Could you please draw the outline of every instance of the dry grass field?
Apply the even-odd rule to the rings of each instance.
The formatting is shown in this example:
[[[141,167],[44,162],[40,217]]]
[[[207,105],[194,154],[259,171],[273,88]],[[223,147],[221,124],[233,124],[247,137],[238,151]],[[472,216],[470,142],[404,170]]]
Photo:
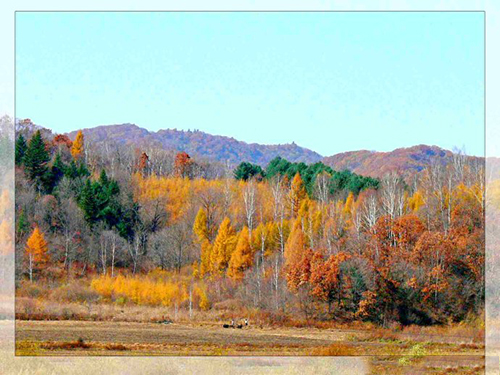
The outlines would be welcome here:
[[[16,354],[23,356],[87,356],[91,355],[114,356],[201,356],[216,355],[239,356],[369,356],[373,374],[423,373],[440,374],[481,374],[484,370],[484,346],[473,337],[427,333],[393,332],[386,330],[371,332],[356,330],[301,328],[246,327],[242,329],[224,329],[220,325],[201,322],[190,324],[168,324],[124,322],[58,321],[16,321]]]

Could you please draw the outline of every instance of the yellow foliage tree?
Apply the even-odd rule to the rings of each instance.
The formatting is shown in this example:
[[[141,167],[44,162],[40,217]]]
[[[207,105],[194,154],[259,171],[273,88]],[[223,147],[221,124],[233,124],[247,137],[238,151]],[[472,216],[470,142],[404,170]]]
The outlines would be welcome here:
[[[307,194],[304,185],[303,181],[299,173],[296,174],[292,181],[289,196],[290,200],[291,210],[292,217],[296,217],[301,206],[302,201],[306,198]]]
[[[196,216],[193,227],[193,231],[197,238],[201,244],[204,240],[208,241],[208,237],[207,218],[205,210],[202,208],[200,208]]]
[[[251,241],[252,245],[252,249],[263,252],[264,256],[268,256],[280,249],[279,236],[279,227],[277,222],[270,221],[266,223],[261,222],[257,227],[252,233],[252,237]]]
[[[277,223],[271,221],[266,224],[266,230],[267,234],[266,239],[266,251],[265,255],[267,256],[276,251],[279,251],[280,246],[279,239],[279,228]]]
[[[351,192],[350,192],[347,198],[343,209],[343,213],[348,216],[350,216],[353,208],[354,200],[354,194]]]
[[[424,204],[425,203],[421,192],[417,190],[409,199],[408,197],[408,205],[410,209],[414,212],[417,212]]]
[[[28,257],[28,264],[30,281],[33,281],[33,271],[36,265],[39,267],[43,267],[48,260],[48,245],[44,237],[43,232],[36,226],[33,231],[27,242],[25,249],[26,253]]]
[[[249,232],[248,227],[244,226],[238,236],[238,239],[235,251],[232,254],[229,262],[229,266],[227,272],[228,276],[235,281],[240,281],[243,277],[244,271],[252,266],[253,260],[253,253],[252,249],[250,245]]]
[[[193,226],[193,231],[201,248],[200,255],[199,277],[202,277],[211,270],[211,260],[212,246],[209,241],[209,237],[207,223],[207,218],[205,210],[202,208],[200,208],[195,219]]]
[[[202,277],[211,271],[212,265],[211,267],[212,251],[213,247],[208,240],[203,240],[201,243],[200,265],[199,272],[199,276]]]
[[[220,226],[211,251],[211,273],[214,275],[220,275],[227,269],[231,256],[235,248],[237,238],[234,230],[231,225],[229,218],[226,217],[222,222]]]
[[[302,226],[300,220],[296,220],[285,245],[285,266],[288,268],[297,263],[301,261],[306,249],[306,237],[302,229]]]
[[[146,206],[151,202],[156,201],[162,202],[168,215],[168,221],[170,224],[175,223],[184,217],[190,208],[190,198],[193,187],[193,181],[186,178],[172,177],[159,177],[155,175],[145,177],[140,173],[136,172],[133,176],[134,186],[134,194],[141,205]]]
[[[79,130],[73,143],[72,142],[71,151],[72,156],[76,159],[80,158],[83,154],[84,148],[84,140],[83,131]]]
[[[206,311],[210,308],[210,302],[206,292],[206,288],[201,286],[197,285],[194,290],[194,293],[197,298],[198,306],[201,310]]]

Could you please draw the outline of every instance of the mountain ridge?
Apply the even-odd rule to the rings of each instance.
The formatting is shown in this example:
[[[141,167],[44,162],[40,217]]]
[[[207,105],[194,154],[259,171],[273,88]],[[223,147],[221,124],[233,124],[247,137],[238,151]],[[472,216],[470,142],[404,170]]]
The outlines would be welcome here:
[[[150,131],[135,124],[124,123],[122,124],[101,125],[82,129],[87,140],[97,142],[111,141],[124,145],[129,145],[139,149],[144,148],[157,147],[177,151],[185,151],[193,157],[215,161],[223,161],[234,166],[242,162],[248,162],[266,167],[270,160],[278,156],[293,162],[302,162],[309,163],[321,162],[339,171],[346,169],[357,174],[374,177],[381,177],[387,173],[394,171],[406,175],[420,172],[435,161],[445,164],[450,161],[454,153],[438,146],[421,144],[409,147],[403,147],[388,151],[357,150],[338,153],[325,157],[315,151],[299,146],[295,142],[284,144],[270,144],[248,143],[231,137],[220,135],[214,135],[198,130],[178,130],[174,128],[161,129],[157,131]],[[44,129],[53,135],[52,131],[29,121],[29,125],[34,129]],[[64,133],[74,140],[77,131]],[[23,121],[19,121],[16,125],[23,127]]]
[[[138,147],[153,146],[180,151],[184,151],[192,156],[227,162],[234,165],[245,161],[265,167],[274,157],[279,156],[293,162],[315,163],[320,161],[336,170],[342,170],[346,169],[358,174],[374,177],[381,177],[385,174],[394,171],[406,174],[419,172],[428,166],[435,159],[445,164],[452,157],[453,153],[438,146],[420,145],[398,148],[391,151],[378,151],[362,150],[342,152],[328,156],[324,156],[312,150],[300,146],[295,143],[269,145],[256,143],[248,143],[231,137],[211,134],[198,130],[178,130],[174,128],[161,129],[157,131],[150,131],[135,124],[126,123],[122,124],[104,125],[82,129],[86,138],[95,142],[103,142],[107,140]],[[73,139],[76,135],[76,131],[66,133]]]
[[[275,157],[280,156],[292,162],[316,163],[324,157],[312,150],[299,146],[295,143],[267,145],[256,143],[249,143],[230,137],[219,135],[214,135],[198,130],[188,131],[173,129],[161,129],[155,132],[149,131],[134,124],[126,123],[125,124],[103,125],[82,129],[83,134],[87,139],[97,142],[109,140],[124,144],[129,144],[138,146],[146,144],[160,146],[165,149],[172,149],[178,151],[184,151],[193,156],[226,161],[232,164],[237,164],[244,160],[256,164],[265,165]],[[76,131],[66,133],[71,138],[76,137]]]
[[[385,152],[362,150],[345,152],[322,158],[322,162],[337,170],[347,169],[358,174],[374,177],[380,177],[387,173],[395,171],[405,174],[419,172],[435,161],[445,163],[452,159],[453,152],[434,145],[427,145],[421,144],[416,146],[398,148],[394,150]]]

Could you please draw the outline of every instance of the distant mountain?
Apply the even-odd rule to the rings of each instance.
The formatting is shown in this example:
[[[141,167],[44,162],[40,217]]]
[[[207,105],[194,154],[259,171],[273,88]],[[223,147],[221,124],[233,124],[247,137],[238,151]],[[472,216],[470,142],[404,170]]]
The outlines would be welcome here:
[[[154,146],[172,150],[183,151],[195,157],[226,162],[235,165],[244,161],[260,165],[264,167],[276,156],[280,156],[292,162],[314,163],[320,161],[339,171],[346,169],[361,175],[375,177],[383,177],[387,172],[395,171],[405,176],[424,170],[430,163],[436,161],[446,164],[454,153],[436,146],[420,145],[406,148],[399,148],[389,152],[380,152],[364,150],[346,152],[324,157],[315,152],[294,144],[266,145],[242,142],[230,137],[213,135],[200,131],[185,131],[174,129],[168,129],[152,132],[133,124],[99,126],[92,128],[82,129],[87,140],[97,142],[111,141],[140,148],[144,148]],[[76,131],[68,134],[73,140],[76,135]]]
[[[399,148],[389,152],[378,152],[365,150],[346,152],[323,158],[322,162],[330,166],[336,170],[342,170],[347,169],[358,174],[375,177],[380,177],[391,171],[396,171],[403,174],[408,174],[420,171],[424,169],[434,160],[441,161],[445,163],[452,157],[452,152],[436,146],[418,145],[407,148]]]
[[[290,144],[266,145],[242,142],[230,137],[213,135],[200,131],[185,131],[173,129],[168,129],[152,132],[133,124],[99,126],[92,128],[83,129],[85,138],[94,142],[102,142],[108,140],[122,144],[140,147],[146,145],[151,146],[155,145],[163,148],[186,152],[192,156],[221,161],[227,161],[232,164],[237,164],[246,161],[263,166],[267,165],[274,157],[279,156],[293,162],[315,163],[321,160],[322,156],[314,151],[301,147],[294,143]],[[72,140],[76,135],[76,131],[68,134]]]

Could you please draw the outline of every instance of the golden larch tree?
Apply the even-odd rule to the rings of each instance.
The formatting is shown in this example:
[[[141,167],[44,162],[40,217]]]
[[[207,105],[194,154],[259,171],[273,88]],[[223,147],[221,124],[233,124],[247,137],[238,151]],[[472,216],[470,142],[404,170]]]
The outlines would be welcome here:
[[[236,238],[235,232],[230,223],[230,219],[226,217],[222,222],[220,226],[211,251],[211,270],[213,275],[222,274],[227,268],[232,254],[235,249],[237,237]]]
[[[210,242],[208,237],[207,216],[205,210],[202,208],[200,208],[196,216],[193,226],[193,232],[196,236],[196,240],[200,246],[200,264],[199,271],[200,277],[202,277],[211,270],[211,258],[212,246]]]
[[[193,227],[193,231],[197,238],[200,243],[207,239],[208,242],[208,237],[207,216],[205,210],[202,208],[200,208],[196,216]]]
[[[344,206],[343,211],[344,214],[350,216],[353,208],[354,200],[354,194],[351,192],[349,193]]]
[[[304,185],[303,181],[299,173],[296,174],[292,181],[289,195],[290,201],[290,206],[292,217],[296,217],[301,206],[302,201],[306,198],[307,194]]]
[[[250,244],[249,231],[248,227],[244,226],[238,236],[238,239],[235,251],[232,254],[229,263],[227,274],[230,278],[236,281],[242,280],[245,270],[252,266],[253,262],[253,252]]]
[[[287,241],[285,245],[285,250],[284,254],[285,258],[285,266],[288,268],[295,264],[299,263],[302,259],[305,253],[307,240],[302,228],[301,220],[296,220],[291,231]]]
[[[72,156],[76,159],[80,158],[83,154],[84,150],[84,140],[83,131],[79,130],[73,143],[72,142],[71,151]]]
[[[206,274],[210,272],[211,268],[211,262],[213,245],[207,240],[203,240],[201,243],[200,264],[199,271],[200,277],[202,277]]]
[[[413,212],[417,212],[425,203],[423,196],[421,192],[417,190],[412,196],[408,198],[408,203],[409,209]]]
[[[33,281],[33,271],[35,267],[41,268],[46,264],[49,259],[48,254],[48,245],[45,239],[42,231],[36,226],[33,231],[27,242],[25,249],[26,253],[28,257],[28,265],[29,271],[30,281]]]

